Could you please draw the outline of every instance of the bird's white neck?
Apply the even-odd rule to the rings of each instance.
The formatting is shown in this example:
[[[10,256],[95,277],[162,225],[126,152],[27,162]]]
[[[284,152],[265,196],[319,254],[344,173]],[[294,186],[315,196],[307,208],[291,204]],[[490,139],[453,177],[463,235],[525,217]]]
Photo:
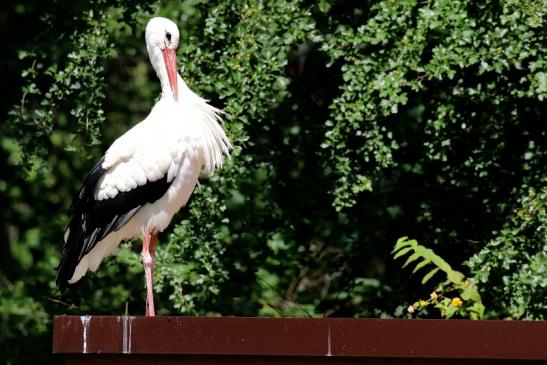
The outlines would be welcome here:
[[[152,47],[147,47],[150,61],[160,81],[162,93],[161,99],[173,99],[173,93],[171,89],[164,59],[161,52],[159,47],[150,48]],[[177,72],[178,80],[180,77]]]
[[[163,99],[167,99],[174,100],[173,93],[171,89],[169,81],[167,76],[165,72],[163,76],[159,76],[161,87],[161,98]],[[177,75],[180,79],[180,77],[177,72]]]

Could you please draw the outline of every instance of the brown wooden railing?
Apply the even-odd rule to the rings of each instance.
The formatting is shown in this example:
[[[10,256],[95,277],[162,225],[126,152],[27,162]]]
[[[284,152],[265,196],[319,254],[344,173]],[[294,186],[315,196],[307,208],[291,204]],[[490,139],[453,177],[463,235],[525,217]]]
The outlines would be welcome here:
[[[136,364],[152,362],[159,364],[263,364],[296,363],[305,364],[326,363],[399,364],[458,364],[521,363],[525,360],[532,362],[547,363],[547,321],[473,321],[463,320],[337,319],[208,317],[161,317],[101,316],[59,316],[54,318],[53,341],[53,353],[63,354],[66,364]]]

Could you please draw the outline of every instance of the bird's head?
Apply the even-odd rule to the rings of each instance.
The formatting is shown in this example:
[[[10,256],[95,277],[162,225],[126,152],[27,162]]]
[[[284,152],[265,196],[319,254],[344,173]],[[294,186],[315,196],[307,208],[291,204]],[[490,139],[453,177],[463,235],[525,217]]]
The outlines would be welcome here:
[[[175,23],[168,19],[161,17],[154,17],[147,24],[145,35],[146,43],[150,59],[153,66],[161,81],[163,86],[165,78],[168,80],[174,100],[178,101],[177,71],[176,60],[176,52],[179,42],[179,31]]]

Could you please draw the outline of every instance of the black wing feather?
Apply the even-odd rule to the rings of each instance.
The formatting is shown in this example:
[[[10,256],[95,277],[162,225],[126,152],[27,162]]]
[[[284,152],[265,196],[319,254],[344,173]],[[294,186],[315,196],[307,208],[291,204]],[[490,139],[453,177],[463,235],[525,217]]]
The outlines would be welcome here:
[[[94,194],[98,182],[107,171],[101,167],[104,161],[104,156],[92,169],[71,206],[72,217],[67,229],[68,233],[62,251],[56,279],[56,283],[60,290],[64,290],[69,285],[68,281],[74,273],[76,267],[83,257],[93,249],[95,245],[110,233],[118,230],[130,220],[145,203],[151,203],[161,198],[167,191],[171,183],[167,181],[167,174],[158,180],[144,184],[126,192],[119,192],[114,198],[104,199],[99,201],[95,200]]]

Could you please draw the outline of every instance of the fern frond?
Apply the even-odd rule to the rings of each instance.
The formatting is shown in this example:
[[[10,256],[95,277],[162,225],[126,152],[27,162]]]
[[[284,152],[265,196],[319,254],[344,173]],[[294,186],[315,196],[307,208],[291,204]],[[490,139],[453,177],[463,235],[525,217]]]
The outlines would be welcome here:
[[[422,286],[432,279],[438,272],[445,272],[447,280],[439,284],[436,290],[431,294],[436,296],[430,300],[426,301],[421,300],[410,307],[414,310],[422,308],[428,305],[433,305],[440,310],[441,314],[444,318],[451,318],[456,312],[461,311],[460,315],[475,319],[482,319],[484,315],[484,307],[477,286],[467,281],[462,273],[451,268],[449,264],[432,250],[419,244],[416,240],[410,240],[406,237],[402,237],[396,243],[392,253],[394,259],[406,257],[405,263],[401,266],[404,268],[414,263],[413,274],[422,269],[428,266],[429,270],[422,278],[421,282]],[[451,298],[445,296],[447,292],[451,294],[455,291],[459,292],[459,297]],[[452,302],[457,299],[460,303],[456,305]],[[442,301],[437,298],[444,294]],[[462,308],[462,299],[466,304]]]
[[[398,259],[410,253],[402,267],[405,267],[412,263],[417,261],[416,265],[413,270],[413,273],[429,265],[436,266],[424,276],[421,283],[424,284],[432,278],[437,272],[442,271],[446,274],[448,280],[452,283],[458,285],[462,284],[465,278],[463,274],[458,271],[452,269],[450,265],[442,258],[436,254],[433,250],[421,245],[415,240],[409,240],[408,237],[402,237],[396,243],[392,252],[394,259]]]

